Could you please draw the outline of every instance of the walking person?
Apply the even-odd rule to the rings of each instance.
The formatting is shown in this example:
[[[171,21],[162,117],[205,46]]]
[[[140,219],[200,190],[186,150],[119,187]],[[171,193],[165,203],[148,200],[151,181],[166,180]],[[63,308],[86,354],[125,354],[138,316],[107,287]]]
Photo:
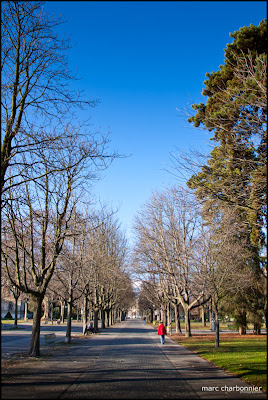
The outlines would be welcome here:
[[[158,335],[160,335],[160,343],[162,344],[166,343],[165,342],[166,329],[162,321],[160,321],[160,324],[158,328]]]

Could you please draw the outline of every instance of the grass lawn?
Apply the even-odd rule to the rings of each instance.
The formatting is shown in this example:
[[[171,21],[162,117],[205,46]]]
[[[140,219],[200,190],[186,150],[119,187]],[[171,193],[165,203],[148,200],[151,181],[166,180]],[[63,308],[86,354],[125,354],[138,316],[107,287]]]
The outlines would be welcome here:
[[[2,319],[1,322],[3,324],[14,324],[14,319]],[[18,319],[18,323],[23,323],[24,321],[25,320]]]
[[[234,333],[226,334],[222,333],[220,336],[220,347],[216,349],[215,346],[215,334],[195,335],[189,338],[176,334],[172,335],[172,339],[178,343],[186,347],[200,356],[208,360],[224,370],[228,371],[251,384],[255,386],[261,386],[263,390],[267,391],[267,335],[252,335],[248,334],[243,336]]]
[[[196,321],[191,321],[191,330],[195,329],[210,330],[210,323],[208,322],[206,322],[206,327],[203,327],[202,322]],[[234,329],[229,329],[229,326],[232,325],[232,322],[228,322],[228,323],[220,321],[220,330],[232,330]],[[183,321],[181,321],[181,329],[185,329],[185,322]],[[246,329],[253,329],[253,325],[252,324],[248,324],[248,328]],[[175,322],[173,322],[172,325],[172,329],[175,329]],[[263,323],[262,329],[266,328],[265,327],[265,325]],[[158,326],[158,323],[155,324]]]

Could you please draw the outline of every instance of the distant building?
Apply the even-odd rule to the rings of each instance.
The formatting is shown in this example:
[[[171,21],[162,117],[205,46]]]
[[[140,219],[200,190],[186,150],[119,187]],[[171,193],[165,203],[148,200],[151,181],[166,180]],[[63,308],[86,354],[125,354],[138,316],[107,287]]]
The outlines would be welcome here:
[[[132,305],[132,306],[128,312],[127,317],[132,319],[139,318],[140,318],[140,315],[138,305],[138,297],[135,302],[136,303]]]
[[[14,297],[10,296],[11,297],[6,297],[1,299],[1,318],[5,318],[9,312],[11,314],[12,318],[15,318],[15,302]],[[18,308],[18,312],[17,317],[21,319],[22,318],[24,318],[25,306],[25,301],[18,299],[18,304],[17,302]]]

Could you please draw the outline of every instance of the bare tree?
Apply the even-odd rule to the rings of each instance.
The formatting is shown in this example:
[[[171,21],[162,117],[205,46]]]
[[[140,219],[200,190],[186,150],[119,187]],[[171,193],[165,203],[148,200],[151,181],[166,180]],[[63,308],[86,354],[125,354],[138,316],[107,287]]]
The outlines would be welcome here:
[[[205,288],[211,299],[212,310],[215,314],[215,325],[216,329],[215,340],[215,347],[219,347],[220,340],[219,333],[219,317],[222,317],[227,308],[226,306],[233,294],[249,287],[252,276],[250,269],[245,267],[250,257],[250,252],[247,246],[247,242],[243,240],[243,228],[237,221],[235,212],[223,215],[220,221],[215,218],[210,224],[203,225],[195,249],[195,278],[198,283],[199,280],[205,283]],[[240,236],[239,240],[234,239],[236,236]]]
[[[149,284],[148,285],[146,281],[142,282],[141,287],[139,291],[138,302],[139,309],[142,314],[146,320],[150,321],[148,322],[153,322],[154,316],[154,311],[155,303],[154,298],[151,293]]]
[[[97,173],[98,168],[103,168],[103,160],[106,156],[104,148],[105,144],[94,140],[81,143],[79,135],[75,134],[60,141],[61,146],[54,149],[45,147],[27,156],[33,160],[37,158],[42,161],[39,165],[42,178],[32,181],[25,180],[24,185],[14,186],[7,197],[3,221],[3,238],[2,255],[6,268],[8,277],[13,285],[23,292],[30,294],[35,306],[30,354],[34,356],[40,354],[40,345],[39,341],[40,331],[41,305],[48,285],[54,272],[57,259],[62,249],[65,238],[69,231],[69,225],[76,200],[74,194],[78,195],[78,189],[85,181],[90,182],[92,175]],[[59,165],[59,169],[55,172],[55,165]],[[27,166],[29,175],[31,167]]]
[[[82,109],[86,110],[97,103],[84,98],[81,92],[75,91],[70,88],[70,83],[74,81],[75,77],[68,69],[67,52],[69,48],[69,39],[59,38],[55,32],[56,27],[64,22],[62,18],[54,19],[48,16],[43,9],[44,1],[3,1],[1,12],[2,16],[1,23],[2,28],[1,55],[1,74],[2,78],[1,89],[2,130],[1,153],[1,193],[14,185],[18,185],[25,181],[40,176],[40,170],[31,169],[32,175],[27,174],[26,164],[20,171],[24,175],[23,179],[10,180],[14,175],[14,170],[7,175],[8,170],[14,165],[21,165],[21,157],[40,147],[53,145],[60,139],[67,135],[67,131],[61,128],[73,120],[75,109]]]
[[[115,310],[119,308],[124,290],[122,287],[122,276],[125,276],[126,252],[126,241],[117,222],[113,218],[113,212],[110,213],[102,211],[94,221],[95,227],[88,232],[87,247],[86,251],[88,258],[86,271],[87,279],[86,293],[89,294],[87,300],[94,313],[94,328],[98,332],[98,325],[99,313],[101,314],[102,328],[113,323],[114,320]]]
[[[119,321],[123,321],[122,320],[124,316],[131,307],[134,302],[135,302],[136,298],[131,279],[129,273],[125,270],[126,271],[121,271],[118,278],[117,279],[117,285],[115,302],[114,307],[115,311],[117,314]]]
[[[67,304],[67,327],[65,341],[70,344],[71,340],[71,334],[72,312],[74,304],[80,299],[88,286],[87,284],[88,276],[86,276],[88,272],[87,264],[88,260],[86,242],[88,233],[87,230],[89,228],[87,216],[80,213],[75,206],[69,225],[69,230],[61,253],[58,259],[54,277],[54,286],[56,286],[56,292]]]
[[[138,260],[141,264],[145,274],[149,274],[152,276],[163,296],[163,303],[169,304],[170,299],[178,300],[184,309],[185,321],[185,336],[191,336],[190,323],[190,310],[206,302],[208,298],[204,290],[204,283],[194,281],[194,251],[201,221],[198,204],[190,193],[182,189],[176,188],[171,188],[165,192],[154,194],[150,201],[136,220],[135,229],[137,235],[136,252]]]

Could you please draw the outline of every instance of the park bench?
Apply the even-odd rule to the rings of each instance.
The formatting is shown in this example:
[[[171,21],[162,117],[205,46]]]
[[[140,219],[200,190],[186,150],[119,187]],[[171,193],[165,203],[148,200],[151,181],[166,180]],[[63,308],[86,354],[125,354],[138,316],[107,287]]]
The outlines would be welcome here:
[[[53,346],[53,350],[56,342],[56,337],[55,333],[50,333],[52,334],[46,334],[44,335],[45,339],[45,348],[48,344],[48,346]]]

